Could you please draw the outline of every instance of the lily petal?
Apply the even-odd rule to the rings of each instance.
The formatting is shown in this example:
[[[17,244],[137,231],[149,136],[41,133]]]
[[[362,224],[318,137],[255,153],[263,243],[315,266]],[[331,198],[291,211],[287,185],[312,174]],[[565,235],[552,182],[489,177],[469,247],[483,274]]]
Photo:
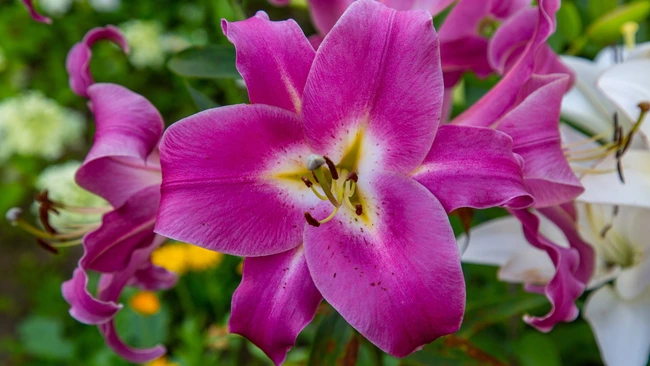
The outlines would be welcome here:
[[[172,125],[165,133],[160,148],[163,171],[162,198],[155,231],[162,235],[224,253],[245,256],[259,256],[277,254],[296,247],[302,242],[302,233],[305,223],[304,212],[315,205],[318,200],[299,178],[309,173],[304,167],[307,158],[311,153],[304,143],[300,120],[297,115],[279,108],[258,104],[222,107],[198,113]]]
[[[159,345],[150,348],[142,349],[136,349],[129,346],[124,343],[117,333],[114,322],[112,320],[104,324],[98,326],[100,332],[103,336],[107,345],[117,354],[122,358],[130,362],[139,364],[148,362],[156,359],[162,356],[166,353],[166,347]]]
[[[254,16],[244,21],[234,22],[222,21],[222,27],[224,34],[235,45],[237,52],[237,68],[245,81],[251,103],[260,103],[275,106],[299,113],[302,105],[302,94],[309,71],[315,55],[314,50],[297,23],[293,20],[271,22],[265,12],[259,12]]]
[[[525,188],[521,170],[522,166],[512,152],[512,139],[505,134],[491,129],[462,126],[444,125],[439,128],[436,141],[422,165],[411,176],[432,192],[440,201],[446,211],[450,212],[460,207],[483,208],[502,206],[518,209],[530,206],[535,201]]]
[[[124,53],[129,53],[129,47],[126,40],[118,28],[111,25],[104,27],[98,27],[93,29],[86,34],[81,42],[75,44],[68,54],[66,61],[66,68],[68,72],[70,86],[73,91],[80,96],[88,97],[87,90],[94,82],[90,69],[90,63],[92,55],[91,47],[96,42],[102,40],[109,40],[121,47]]]
[[[418,183],[402,175],[378,174],[371,182],[359,181],[359,189],[363,192],[364,208],[370,217],[368,224],[348,210],[338,213],[335,219],[319,227],[306,226],[304,247],[308,266],[317,287],[327,302],[333,306],[349,324],[382,350],[396,357],[403,357],[439,337],[458,330],[464,309],[465,293],[458,249],[445,211],[434,196]],[[315,213],[318,217],[329,213],[328,203],[317,206]]]
[[[586,190],[577,199],[582,202],[600,204],[626,205],[640,207],[650,208],[650,156],[650,152],[639,150],[628,150],[621,159],[623,175],[625,179],[625,183],[621,182],[616,166],[616,162],[613,157],[609,157],[595,168],[599,170],[609,171],[609,173],[599,174],[587,174],[580,180]]]
[[[514,104],[520,89],[530,77],[534,70],[537,51],[543,46],[548,38],[553,32],[555,28],[555,14],[559,8],[559,0],[539,0],[537,10],[537,16],[534,18],[534,9],[520,11],[506,21],[496,32],[492,39],[490,53],[494,54],[491,63],[496,70],[508,70],[503,79],[482,98],[478,102],[454,119],[454,124],[479,126],[490,125],[503,116]],[[504,58],[512,52],[513,37],[524,36],[517,39],[524,43],[525,47],[518,58]],[[525,29],[530,28],[531,22],[536,25],[532,34],[527,33]],[[501,37],[505,38],[503,42],[498,41]]]
[[[61,288],[64,299],[70,304],[69,314],[78,321],[85,324],[103,324],[113,318],[123,306],[112,301],[102,301],[97,299],[90,294],[87,289],[88,283],[88,277],[86,271],[81,268],[77,268],[74,272],[72,279],[63,283]]]
[[[85,236],[83,240],[85,254],[80,263],[83,268],[91,269],[103,272],[113,272],[123,270],[128,264],[134,251],[139,248],[150,244],[154,238],[153,228],[160,197],[159,187],[155,185],[144,189],[135,194],[120,207],[115,210],[104,215],[101,227]]]
[[[362,0],[354,2],[325,39],[318,51],[305,88],[303,110],[304,127],[306,139],[315,152],[328,156],[334,161],[340,161],[351,141],[359,136],[363,136],[363,151],[368,152],[359,159],[369,161],[359,166],[380,166],[384,169],[399,172],[409,172],[422,162],[432,144],[441,115],[443,92],[443,84],[437,38],[430,15],[424,11],[398,12],[375,1]]]
[[[28,10],[30,14],[31,17],[36,21],[47,24],[51,24],[53,22],[50,18],[40,15],[36,10],[33,4],[33,0],[22,0],[23,3]]]
[[[625,300],[618,296],[612,287],[607,285],[593,292],[587,300],[583,314],[585,318],[590,324],[596,338],[604,363],[611,366],[618,366],[647,365],[650,349],[650,290],[635,300]]]
[[[614,66],[602,74],[597,83],[598,87],[609,99],[615,105],[619,108],[630,121],[636,121],[640,115],[640,110],[638,104],[642,102],[650,102],[650,76],[647,75],[647,71],[650,66],[650,60],[643,60],[630,60],[619,65]],[[650,136],[650,117],[646,116],[640,127],[640,131],[646,136]]]
[[[89,88],[88,92],[96,125],[95,141],[84,162],[76,174],[76,182],[82,187],[108,200],[113,207],[121,207],[129,197],[148,186],[159,184],[161,180],[159,164],[157,160],[157,146],[164,128],[163,120],[156,108],[144,97],[116,84],[95,84]]]
[[[539,233],[539,218],[534,214],[525,210],[513,210],[512,213],[522,222],[526,239],[535,247],[547,252],[556,269],[556,276],[545,286],[539,286],[530,284],[525,287],[529,291],[546,295],[552,306],[551,310],[545,317],[537,317],[528,315],[524,316],[524,321],[543,332],[548,332],[559,322],[571,322],[578,316],[578,309],[574,302],[583,292],[585,288],[585,283],[580,281],[574,276],[574,272],[581,262],[578,251],[572,248],[563,248],[555,244]]]
[[[229,324],[230,332],[242,335],[259,347],[278,365],[283,363],[289,350],[294,344],[299,333],[314,317],[322,297],[314,285],[304,257],[303,246],[272,256],[245,259],[242,282],[233,295],[232,304],[232,312]]]
[[[355,0],[309,0],[310,15],[311,15],[313,24],[320,34],[325,35],[332,29],[338,20],[345,11]]]
[[[497,129],[506,133],[513,138],[513,151],[521,156],[525,160],[523,174],[528,188],[535,199],[535,207],[548,207],[570,202],[583,192],[583,188],[569,165],[562,149],[559,122],[561,99],[569,78],[561,73],[551,75],[535,75],[525,84],[518,98],[522,100],[519,104],[498,122]]]

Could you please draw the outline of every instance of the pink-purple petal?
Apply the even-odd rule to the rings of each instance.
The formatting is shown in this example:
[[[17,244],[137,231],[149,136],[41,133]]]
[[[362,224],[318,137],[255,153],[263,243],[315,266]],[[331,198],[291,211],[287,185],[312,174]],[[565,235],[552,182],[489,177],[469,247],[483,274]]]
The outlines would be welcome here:
[[[91,47],[96,42],[100,40],[107,40],[111,41],[120,47],[125,53],[129,53],[129,48],[125,38],[117,27],[110,25],[104,27],[98,27],[91,30],[85,35],[82,41],[74,45],[68,54],[66,61],[66,66],[69,76],[69,83],[72,90],[80,96],[88,97],[87,90],[94,82],[90,69],[90,63],[92,55]]]
[[[83,240],[85,255],[79,264],[84,268],[96,270],[102,272],[113,272],[123,270],[128,264],[134,251],[151,243],[155,236],[153,230],[160,197],[159,186],[153,185],[135,194],[120,207],[115,210],[104,215],[101,227],[85,236]]]
[[[51,24],[52,20],[49,18],[42,15],[37,12],[33,4],[33,0],[22,0],[23,3],[29,12],[30,15],[35,21],[47,24]]]
[[[260,103],[275,106],[299,113],[301,109],[303,89],[315,54],[314,50],[297,23],[293,20],[279,21],[270,21],[267,15],[261,11],[254,16],[244,21],[234,22],[222,21],[222,28],[225,35],[235,45],[237,54],[237,68],[245,81],[251,103]]]
[[[144,349],[137,349],[125,344],[118,334],[113,320],[112,320],[104,324],[98,326],[100,332],[104,338],[107,345],[117,354],[122,358],[130,362],[139,364],[152,361],[162,356],[166,353],[166,348],[160,344],[153,347]]]
[[[304,247],[308,266],[317,288],[327,302],[333,306],[349,324],[382,350],[394,356],[403,357],[441,336],[457,331],[463,316],[465,300],[465,290],[458,249],[445,211],[435,197],[421,185],[408,177],[385,173],[376,176],[366,184],[359,180],[359,188],[365,203],[364,208],[372,219],[365,225],[353,212],[341,210],[333,220],[318,227],[306,226]],[[321,203],[314,212],[315,217],[327,215],[331,209],[329,203]]]
[[[122,307],[113,301],[101,301],[92,296],[87,289],[88,283],[88,277],[86,271],[82,268],[76,268],[71,279],[63,283],[61,288],[64,299],[70,304],[69,314],[78,321],[85,324],[103,324],[113,318]]]
[[[536,215],[525,210],[514,210],[510,212],[522,222],[525,236],[529,243],[537,248],[547,252],[556,269],[555,277],[545,286],[529,284],[525,287],[527,291],[545,295],[553,307],[549,313],[542,317],[526,315],[524,319],[527,323],[543,332],[549,332],[558,322],[572,322],[578,315],[578,309],[575,302],[585,289],[586,284],[582,279],[582,271],[576,276],[576,272],[580,266],[580,253],[575,247],[564,248],[552,242],[539,232],[540,221]]]
[[[511,136],[513,140],[513,151],[521,156],[525,160],[523,172],[527,187],[535,199],[535,207],[546,207],[558,205],[571,201],[581,194],[584,190],[568,163],[563,151],[559,127],[560,112],[562,97],[569,79],[567,75],[561,74],[533,76],[522,88],[518,97],[522,101],[504,116],[497,124],[497,130],[504,132]]]
[[[316,29],[323,35],[327,34],[334,26],[338,20],[345,11],[355,0],[308,0],[312,21]]]
[[[434,194],[440,201],[447,212],[463,207],[479,208],[478,209],[501,206],[517,209],[528,207],[535,201],[526,189],[521,170],[523,164],[512,151],[512,139],[505,134],[491,129],[448,125],[443,125],[439,129],[433,146],[421,167],[417,168],[412,176]]]
[[[163,171],[162,197],[155,231],[162,235],[224,253],[246,256],[260,256],[280,253],[296,247],[302,242],[302,230],[305,223],[304,212],[318,200],[298,177],[292,180],[279,178],[281,173],[303,168],[310,153],[304,142],[300,120],[297,115],[279,108],[260,104],[256,105],[240,105],[217,108],[194,115],[172,125],[165,133],[160,148]]]
[[[336,162],[344,155],[348,140],[358,133],[362,133],[364,137],[364,151],[369,151],[366,157],[385,169],[400,172],[409,172],[424,159],[433,141],[441,115],[443,92],[443,84],[437,38],[430,15],[424,11],[398,12],[374,1],[360,0],[352,4],[326,38],[317,53],[304,92],[303,113],[305,137],[316,153],[327,155]]]
[[[289,350],[294,344],[299,333],[314,317],[322,297],[314,285],[305,261],[303,246],[271,256],[245,258],[242,282],[233,295],[229,328],[231,332],[244,336],[265,352],[277,366],[283,363]]]
[[[88,89],[91,109],[95,117],[96,131],[93,145],[86,158],[76,175],[76,182],[84,188],[106,199],[115,207],[121,206],[129,197],[146,187],[160,183],[160,168],[157,159],[157,146],[164,128],[163,120],[156,108],[144,97],[116,84],[95,84]]]
[[[492,66],[502,70],[509,69],[503,79],[480,100],[453,120],[455,124],[479,126],[484,126],[492,124],[504,115],[514,104],[520,89],[528,80],[532,74],[535,66],[537,52],[541,47],[545,46],[545,42],[555,29],[555,14],[559,8],[559,0],[539,0],[537,10],[536,17],[530,15],[535,10],[523,10],[518,12],[501,26],[493,37],[491,48],[497,47],[494,39],[522,36],[520,41],[525,42],[523,50],[514,60],[506,58],[508,46],[514,43],[503,41],[503,46],[499,46],[501,51],[489,51],[498,55],[491,58],[498,61],[492,62]],[[529,26],[531,21],[535,27],[532,34],[525,33],[523,27]]]

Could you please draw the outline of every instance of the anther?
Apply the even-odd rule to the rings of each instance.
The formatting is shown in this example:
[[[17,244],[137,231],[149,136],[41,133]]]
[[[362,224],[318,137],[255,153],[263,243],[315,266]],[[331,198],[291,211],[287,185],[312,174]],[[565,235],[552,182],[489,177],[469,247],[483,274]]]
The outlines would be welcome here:
[[[314,227],[318,227],[320,226],[320,222],[314,218],[313,218],[309,212],[305,212],[304,216],[308,224],[314,226]]]
[[[311,154],[307,159],[307,165],[306,165],[308,170],[313,171],[321,167],[322,165],[326,164],[326,161],[324,157],[320,155],[315,154]]]
[[[54,254],[59,254],[59,250],[46,241],[40,238],[36,238],[36,241],[39,246],[48,251]]]
[[[301,176],[301,179],[305,184],[308,188],[311,188],[313,184],[309,179],[303,176],[302,178]]]
[[[335,164],[327,156],[323,156],[324,159],[329,169],[333,180],[337,180],[339,177]]]
[[[638,106],[641,110],[642,112],[646,112],[650,111],[650,102],[645,101],[640,103],[639,102]]]
[[[360,204],[356,204],[355,207],[355,212],[357,216],[361,216],[363,213],[362,205]]]
[[[358,182],[358,176],[356,172],[353,171],[349,173],[346,178],[346,181],[352,181],[356,183]]]

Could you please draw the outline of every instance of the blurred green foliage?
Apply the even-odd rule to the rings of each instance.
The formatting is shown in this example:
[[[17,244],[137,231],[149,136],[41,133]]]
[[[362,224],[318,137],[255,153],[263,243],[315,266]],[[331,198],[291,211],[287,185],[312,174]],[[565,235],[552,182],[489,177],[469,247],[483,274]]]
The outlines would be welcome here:
[[[35,89],[64,106],[78,110],[91,120],[85,100],[70,92],[64,65],[67,52],[92,27],[108,24],[122,24],[133,19],[156,21],[165,34],[184,41],[190,48],[175,55],[167,52],[168,67],[137,68],[114,46],[102,42],[93,49],[92,71],[96,81],[121,84],[145,96],[159,109],[168,124],[198,111],[215,106],[246,102],[246,91],[236,80],[233,49],[221,33],[220,19],[238,20],[253,14],[255,10],[266,9],[273,19],[295,18],[308,34],[314,33],[305,7],[274,8],[262,0],[238,2],[233,0],[153,1],[123,1],[118,11],[96,12],[86,1],[75,1],[67,14],[54,18],[54,25],[48,26],[31,21],[22,5],[15,0],[0,0],[0,101]],[[550,308],[544,297],[525,293],[519,286],[497,282],[495,268],[465,264],[467,291],[467,311],[461,331],[424,347],[422,351],[400,360],[385,355],[361,337],[330,307],[323,305],[313,323],[299,335],[297,346],[289,354],[287,364],[419,365],[493,365],[516,364],[527,366],[568,364],[577,365],[595,365],[601,362],[591,331],[583,320],[558,325],[550,334],[544,336],[520,321],[523,313],[542,314]],[[69,278],[81,248],[73,248],[56,257],[40,251],[31,239],[1,222],[0,230],[0,365],[128,365],[108,350],[95,327],[80,324],[67,315],[68,306],[60,295],[60,284]],[[241,278],[236,269],[241,259],[228,257],[218,268],[183,275],[175,289],[160,294],[163,306],[155,316],[143,317],[127,306],[118,316],[117,323],[120,333],[129,344],[142,347],[163,342],[169,349],[169,360],[182,365],[265,365],[271,363],[260,350],[239,336],[228,334],[226,327],[231,297]],[[549,42],[557,51],[592,57],[604,46],[621,42],[619,26],[630,19],[641,23],[637,41],[649,40],[647,16],[650,10],[649,1],[577,0],[564,1],[558,15],[558,31]],[[35,179],[40,171],[51,162],[32,157],[14,156],[0,167],[0,211],[4,212],[11,206],[29,207]],[[454,114],[459,113],[480,98],[498,80],[495,76],[482,81],[467,74],[462,83],[463,92],[454,105]],[[501,210],[487,210],[474,214],[474,224],[506,214]],[[83,150],[68,152],[57,161],[83,160]],[[89,122],[85,144],[86,150],[92,140],[93,128]],[[459,218],[451,217],[456,233],[463,231]],[[124,304],[134,294],[132,290],[124,292]]]

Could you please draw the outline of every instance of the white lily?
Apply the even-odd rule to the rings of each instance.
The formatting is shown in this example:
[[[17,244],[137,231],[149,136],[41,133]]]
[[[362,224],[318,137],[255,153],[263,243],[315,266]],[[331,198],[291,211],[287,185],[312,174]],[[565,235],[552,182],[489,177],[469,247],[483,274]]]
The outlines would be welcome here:
[[[615,206],[578,203],[578,228],[582,237],[594,247],[596,254],[596,269],[587,288],[596,290],[589,295],[583,314],[593,329],[604,362],[611,366],[646,365],[650,343],[650,210],[627,206],[620,206],[616,214]],[[509,282],[545,285],[553,278],[556,270],[545,252],[534,248],[524,238],[520,223],[515,217],[506,217],[487,222],[473,229],[471,243],[462,256],[462,262],[495,265],[500,266],[499,279]],[[559,245],[568,247],[568,243],[558,227],[541,216],[541,233]],[[614,278],[613,285],[607,284]]]

